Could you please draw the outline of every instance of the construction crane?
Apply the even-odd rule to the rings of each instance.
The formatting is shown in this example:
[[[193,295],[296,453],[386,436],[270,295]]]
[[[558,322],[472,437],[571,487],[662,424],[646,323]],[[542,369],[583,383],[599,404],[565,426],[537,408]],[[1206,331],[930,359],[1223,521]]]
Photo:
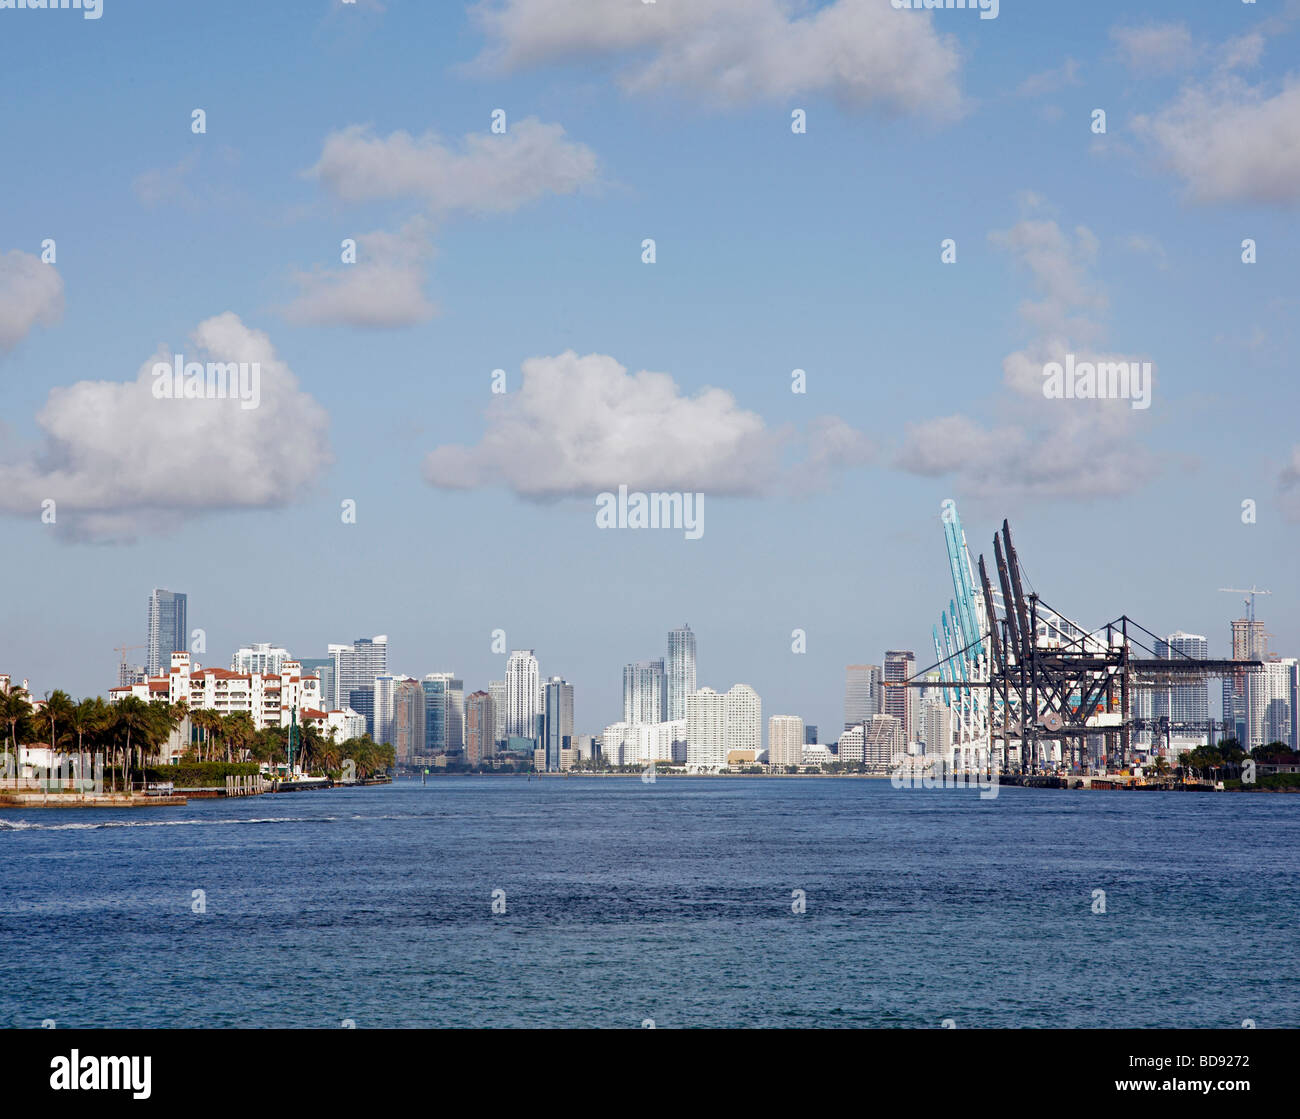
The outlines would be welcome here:
[[[1271,595],[1271,590],[1260,589],[1253,585],[1250,589],[1236,588],[1218,588],[1221,593],[1239,593],[1248,596],[1244,601],[1248,608],[1247,618],[1252,624],[1255,620],[1255,613],[1254,600],[1256,595]]]

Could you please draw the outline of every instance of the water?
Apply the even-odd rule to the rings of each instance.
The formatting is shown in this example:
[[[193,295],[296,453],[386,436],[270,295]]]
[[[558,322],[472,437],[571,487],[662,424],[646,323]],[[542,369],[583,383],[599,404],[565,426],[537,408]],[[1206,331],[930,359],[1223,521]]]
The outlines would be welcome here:
[[[441,778],[382,787],[195,802],[184,808],[119,810],[0,810],[0,1025],[189,1027],[433,1027],[444,1026],[629,1027],[899,1026],[1122,1027],[1300,1027],[1300,977],[1290,963],[1300,905],[1300,796],[1094,793],[1003,788],[995,801],[965,790],[893,790],[886,780],[588,779]],[[206,914],[191,912],[193,890],[206,891]],[[792,890],[806,891],[806,913],[792,913]],[[492,915],[492,894],[505,890],[506,914]],[[1093,913],[1096,889],[1105,890],[1106,913]]]

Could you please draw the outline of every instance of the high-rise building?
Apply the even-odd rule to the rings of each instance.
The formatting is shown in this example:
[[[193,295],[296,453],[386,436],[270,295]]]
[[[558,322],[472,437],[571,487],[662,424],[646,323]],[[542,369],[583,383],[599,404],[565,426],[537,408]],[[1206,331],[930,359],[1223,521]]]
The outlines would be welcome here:
[[[726,694],[727,750],[751,751],[756,759],[762,749],[761,701],[754,689],[744,684],[736,684]]]
[[[805,728],[802,718],[798,716],[774,715],[769,718],[768,743],[768,762],[772,765],[799,765],[802,761]]]
[[[488,692],[493,701],[495,724],[493,733],[495,745],[500,746],[506,741],[506,687],[504,681],[489,681]]]
[[[153,678],[163,675],[165,669],[170,668],[172,652],[189,652],[186,594],[155,588],[151,594],[148,607],[147,676]]]
[[[952,715],[950,707],[939,698],[933,697],[922,705],[922,723],[926,757],[947,760],[951,757],[953,751],[952,732]]]
[[[1263,672],[1264,682],[1264,700],[1261,721],[1260,744],[1265,745],[1280,742],[1294,750],[1296,738],[1296,726],[1295,705],[1297,690],[1300,680],[1297,667],[1300,663],[1294,658],[1279,658],[1265,663]]]
[[[877,772],[885,772],[893,769],[896,761],[904,751],[908,741],[904,734],[902,723],[897,717],[885,714],[873,716],[864,729],[863,760],[868,768]]]
[[[818,726],[814,724],[805,724],[804,731],[804,741],[805,745],[814,745],[818,744]]]
[[[386,674],[375,677],[372,682],[371,699],[371,709],[368,719],[368,731],[375,742],[393,744],[394,729],[393,724],[395,696],[399,677]]]
[[[395,686],[393,700],[392,741],[397,759],[409,764],[426,755],[425,738],[425,713],[424,692],[419,681],[406,676],[398,680]]]
[[[844,730],[862,724],[872,716],[881,712],[881,668],[877,665],[847,665],[844,708]]]
[[[1242,748],[1248,750],[1263,742],[1263,722],[1267,701],[1268,686],[1262,669],[1243,669],[1223,679],[1223,722],[1224,736],[1237,738]],[[1232,621],[1232,660],[1268,660],[1267,641],[1263,622],[1243,618]]]
[[[513,737],[534,738],[538,737],[538,718],[541,714],[541,689],[538,662],[533,650],[514,650],[509,656],[506,667],[505,680],[505,734],[507,738]]]
[[[666,691],[664,718],[669,721],[686,718],[686,698],[696,690],[696,636],[687,624],[670,631],[668,635],[668,654],[665,667]]]
[[[232,655],[230,671],[242,674],[257,674],[279,675],[284,662],[293,659],[287,649],[263,643],[241,647]]]
[[[720,769],[727,765],[727,697],[707,687],[691,692],[686,698],[687,744],[687,764],[693,768],[704,769]]]
[[[375,681],[377,677],[388,675],[388,639],[386,635],[378,635],[372,638],[358,638],[351,644],[330,644],[327,650],[335,665],[336,707],[349,707],[366,717],[367,731],[376,741],[380,741],[375,720]]]
[[[1167,719],[1171,722],[1170,739],[1179,738],[1190,747],[1195,741],[1206,742],[1209,716],[1208,682],[1204,680],[1178,684],[1163,684],[1156,688],[1144,688],[1134,696],[1135,713],[1142,718]],[[1154,654],[1157,658],[1177,660],[1187,659],[1208,660],[1208,642],[1204,636],[1178,631],[1155,643]],[[1137,732],[1138,743],[1165,746],[1158,728]],[[1204,731],[1176,725],[1189,723],[1208,724]]]
[[[610,765],[645,765],[656,761],[671,762],[683,762],[688,760],[687,734],[687,719],[646,724],[630,724],[622,722],[606,727],[601,738],[602,755]]]
[[[664,660],[660,659],[625,665],[623,680],[623,722],[632,725],[664,721],[667,700]]]
[[[573,686],[561,677],[553,675],[544,686],[543,745],[545,752],[546,769],[553,772],[561,770],[562,751],[573,749]]]
[[[466,698],[466,722],[465,751],[467,764],[477,767],[496,755],[496,705],[488,692],[480,690],[472,693]]]
[[[425,696],[426,726],[426,749],[432,754],[460,752],[464,747],[464,700],[463,681],[450,673],[432,673],[425,676],[422,685]]]
[[[918,707],[916,689],[898,686],[884,688],[881,713],[889,715],[898,720],[905,744],[913,742],[917,736],[917,711]],[[910,679],[915,671],[915,655],[912,651],[888,650],[885,655],[882,674],[882,683],[898,683]],[[868,741],[870,738],[870,728],[868,728]]]

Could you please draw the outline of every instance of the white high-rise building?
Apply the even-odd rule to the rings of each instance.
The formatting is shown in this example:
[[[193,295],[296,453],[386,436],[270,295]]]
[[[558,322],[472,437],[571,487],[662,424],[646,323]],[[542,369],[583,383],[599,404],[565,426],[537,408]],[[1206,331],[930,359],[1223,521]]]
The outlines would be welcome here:
[[[696,657],[696,636],[687,624],[670,631],[668,635],[668,654],[665,667],[666,691],[664,718],[671,721],[686,717],[686,698],[696,690],[697,682]]]
[[[644,765],[654,762],[687,762],[687,719],[646,724],[630,724],[622,722],[606,727],[602,736],[602,753],[610,765]]]
[[[758,757],[762,749],[762,732],[761,701],[754,689],[744,684],[736,684],[727,693],[726,717],[727,721],[727,750],[752,750],[754,758]]]
[[[804,722],[800,716],[775,715],[769,718],[768,744],[768,762],[772,765],[798,765],[802,763],[804,742]]]
[[[264,674],[279,675],[284,662],[292,659],[287,649],[263,643],[242,647],[233,654],[230,667],[231,671],[243,674]]]
[[[929,697],[922,707],[922,721],[926,758],[951,760],[953,752],[951,708],[936,697]]]
[[[666,700],[664,660],[660,659],[625,665],[623,681],[624,722],[629,724],[656,723],[664,720]]]
[[[350,707],[367,718],[367,731],[374,740],[379,741],[374,716],[374,682],[376,677],[388,675],[388,640],[386,635],[378,635],[371,638],[358,638],[351,644],[328,644],[328,654],[334,661],[335,707],[341,709]]]
[[[538,661],[533,650],[517,650],[510,653],[507,663],[505,677],[505,737],[518,736],[528,738],[537,738],[539,733],[537,720],[542,711],[542,693]]]
[[[495,722],[493,731],[495,743],[499,744],[505,741],[506,737],[505,727],[506,723],[506,686],[504,681],[490,681],[488,687],[488,693],[492,701]]]
[[[697,769],[721,769],[727,765],[727,697],[705,686],[686,696],[687,746],[687,765]]]

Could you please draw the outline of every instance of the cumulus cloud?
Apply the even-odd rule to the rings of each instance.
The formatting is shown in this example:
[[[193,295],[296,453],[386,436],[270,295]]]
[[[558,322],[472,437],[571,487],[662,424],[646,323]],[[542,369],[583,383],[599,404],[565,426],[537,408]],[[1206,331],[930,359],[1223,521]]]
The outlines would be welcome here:
[[[865,462],[870,453],[863,436],[831,416],[818,419],[802,437],[790,429],[771,430],[757,413],[741,408],[731,393],[711,387],[686,397],[668,374],[644,371],[632,374],[611,356],[568,352],[525,360],[521,388],[493,399],[482,440],[474,446],[443,445],[426,456],[424,479],[436,487],[461,490],[501,485],[530,500],[592,495],[626,485],[632,490],[687,491],[743,496],[799,491],[825,482],[834,471]]]
[[[828,94],[846,106],[949,119],[961,115],[960,57],[951,37],[939,35],[929,12],[897,11],[881,0],[837,0],[799,15],[789,0],[691,0],[687,3],[594,3],[590,0],[484,0],[474,11],[490,43],[478,62],[487,69],[506,70],[607,55],[625,62],[619,81],[630,94],[670,89],[691,91],[721,106],[786,99],[796,95]]]
[[[63,282],[55,267],[40,260],[37,256],[18,250],[0,254],[0,355],[15,348],[37,323],[48,326],[58,321],[64,309]]]
[[[1202,203],[1239,202],[1290,205],[1300,203],[1300,79],[1288,78],[1280,91],[1268,96],[1262,86],[1251,86],[1234,76],[1222,76],[1205,86],[1189,86],[1171,103],[1156,113],[1135,118],[1134,130],[1151,144],[1159,158],[1185,182],[1190,199]]]
[[[1022,301],[1020,315],[1032,335],[1025,346],[1006,356],[1002,363],[1003,392],[994,397],[1000,420],[992,427],[965,415],[943,416],[908,424],[894,464],[905,471],[928,477],[953,476],[963,494],[983,498],[1089,498],[1126,493],[1158,472],[1158,460],[1139,443],[1145,410],[1133,408],[1131,399],[1097,400],[1049,399],[1043,394],[1045,364],[1065,361],[1070,354],[1077,363],[1142,361],[1139,355],[1107,352],[1098,348],[1108,298],[1092,273],[1098,253],[1098,238],[1084,226],[1067,232],[1055,221],[1030,214],[1009,230],[990,233],[991,243],[1008,251],[1029,280],[1038,298]],[[1026,195],[1032,210],[1042,209],[1041,200]]]
[[[345,202],[409,198],[421,199],[434,215],[458,210],[476,213],[508,212],[548,194],[569,194],[595,181],[599,160],[588,146],[568,139],[562,126],[527,118],[509,124],[506,134],[479,133],[466,135],[458,152],[430,132],[416,138],[402,130],[380,138],[359,124],[328,135],[319,160],[308,172]]]
[[[172,361],[173,354],[163,346],[140,367],[135,379],[126,381],[84,381],[52,391],[36,419],[45,441],[34,453],[10,452],[0,463],[0,510],[37,518],[47,498],[56,502],[57,526],[84,540],[117,540],[174,527],[180,522],[214,510],[280,508],[295,499],[331,458],[326,411],[298,386],[297,378],[277,355],[268,337],[228,312],[200,322],[183,354],[185,361],[260,363],[260,406],[246,409],[238,399],[158,399],[154,394],[154,363]]]
[[[283,309],[284,317],[295,324],[342,325],[366,328],[393,328],[413,325],[430,320],[437,310],[424,294],[426,266],[433,253],[424,224],[415,220],[396,233],[380,231],[357,236],[357,258],[354,264],[342,264],[328,271],[296,272],[294,279],[300,289],[297,297]]]

